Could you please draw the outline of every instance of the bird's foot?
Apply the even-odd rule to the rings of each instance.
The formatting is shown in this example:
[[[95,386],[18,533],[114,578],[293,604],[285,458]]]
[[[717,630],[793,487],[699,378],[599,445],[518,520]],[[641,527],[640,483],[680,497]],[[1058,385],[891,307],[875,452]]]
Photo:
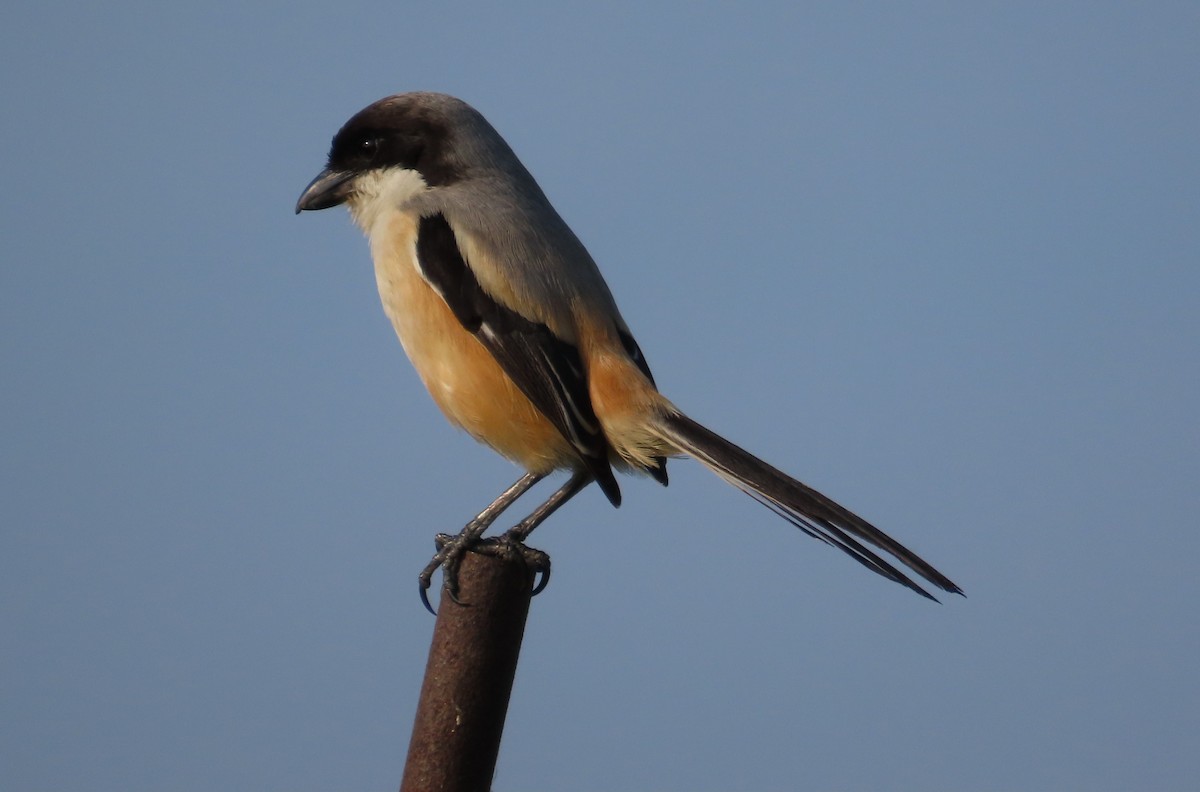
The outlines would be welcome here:
[[[519,534],[519,528],[513,528],[496,538],[488,538],[481,541],[473,550],[480,553],[505,559],[520,558],[535,576],[535,582],[530,596],[536,596],[545,589],[549,581],[551,566],[550,556],[543,551],[530,547],[524,543],[524,536]]]
[[[430,561],[419,574],[419,593],[423,605],[432,614],[437,615],[429,602],[428,593],[434,573],[440,566],[443,570],[443,587],[453,601],[460,604],[457,597],[458,589],[458,571],[462,561],[462,556],[471,546],[479,541],[479,536],[465,529],[457,535],[440,533],[435,536],[436,552]]]
[[[546,588],[550,574],[550,557],[544,552],[527,546],[520,535],[514,533],[518,529],[513,529],[498,537],[482,539],[476,534],[467,529],[457,535],[439,534],[434,538],[437,551],[418,577],[420,598],[426,609],[432,614],[436,615],[429,601],[428,594],[434,573],[440,566],[443,576],[443,588],[453,602],[462,605],[458,598],[459,588],[459,572],[465,553],[469,551],[504,559],[520,558],[537,577],[531,596],[535,596]]]

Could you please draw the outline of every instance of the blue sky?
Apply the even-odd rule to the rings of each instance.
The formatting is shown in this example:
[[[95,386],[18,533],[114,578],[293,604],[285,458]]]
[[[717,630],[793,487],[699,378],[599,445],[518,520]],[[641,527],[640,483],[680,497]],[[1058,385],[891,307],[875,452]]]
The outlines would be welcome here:
[[[438,531],[456,530],[518,472],[443,422],[409,367],[379,307],[366,245],[342,211],[294,217],[291,209],[344,119],[381,95],[419,89],[452,92],[477,106],[507,138],[600,264],[665,393],[691,414],[859,512],[931,560],[969,593],[935,607],[798,533],[690,462],[674,463],[670,488],[629,480],[620,511],[589,489],[533,537],[555,560],[555,579],[532,609],[495,785],[501,790],[1162,790],[1187,788],[1200,773],[1200,695],[1196,681],[1200,355],[1200,12],[1188,3],[629,4],[580,9],[561,4],[38,4],[11,5],[3,15],[0,343],[0,773],[11,790],[391,790],[398,782],[433,621],[417,602],[415,580]]]

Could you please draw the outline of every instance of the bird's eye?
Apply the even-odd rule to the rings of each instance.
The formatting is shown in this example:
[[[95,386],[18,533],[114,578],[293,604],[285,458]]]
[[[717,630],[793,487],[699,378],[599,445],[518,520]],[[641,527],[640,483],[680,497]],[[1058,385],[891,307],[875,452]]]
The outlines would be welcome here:
[[[360,153],[371,160],[378,152],[380,141],[379,137],[365,137],[359,142]]]

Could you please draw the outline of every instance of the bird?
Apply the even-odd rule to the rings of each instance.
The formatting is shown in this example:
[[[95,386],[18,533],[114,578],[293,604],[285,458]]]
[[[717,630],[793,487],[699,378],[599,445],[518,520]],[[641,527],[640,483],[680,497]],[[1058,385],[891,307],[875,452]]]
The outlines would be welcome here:
[[[805,533],[840,550],[874,572],[936,601],[902,566],[939,590],[962,595],[962,589],[922,558],[861,517],[690,418],[660,393],[645,357],[594,260],[503,137],[476,109],[461,99],[435,92],[408,92],[379,99],[352,116],[334,135],[324,169],[303,189],[295,207],[296,214],[344,205],[368,241],[382,306],[419,377],[448,421],[524,469],[524,474],[455,535],[438,534],[437,552],[417,578],[424,605],[433,575],[441,567],[444,591],[457,602],[459,566],[464,553],[496,540],[522,549],[544,575],[533,593],[541,590],[549,574],[548,557],[525,546],[529,533],[593,481],[615,508],[623,498],[615,472],[643,474],[666,486],[668,458],[691,457]],[[483,533],[530,488],[555,471],[568,471],[568,480],[498,540],[482,539]]]

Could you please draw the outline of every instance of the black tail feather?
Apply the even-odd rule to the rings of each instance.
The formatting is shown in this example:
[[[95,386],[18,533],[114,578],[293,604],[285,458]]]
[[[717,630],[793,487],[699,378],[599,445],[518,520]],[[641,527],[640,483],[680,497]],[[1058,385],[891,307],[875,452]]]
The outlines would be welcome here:
[[[841,550],[869,569],[930,599],[936,599],[906,575],[863,544],[869,543],[891,555],[935,586],[950,593],[963,594],[959,587],[914,553],[869,523],[815,490],[783,473],[681,413],[668,413],[660,418],[660,430],[666,440],[707,466],[720,476],[809,535]]]

